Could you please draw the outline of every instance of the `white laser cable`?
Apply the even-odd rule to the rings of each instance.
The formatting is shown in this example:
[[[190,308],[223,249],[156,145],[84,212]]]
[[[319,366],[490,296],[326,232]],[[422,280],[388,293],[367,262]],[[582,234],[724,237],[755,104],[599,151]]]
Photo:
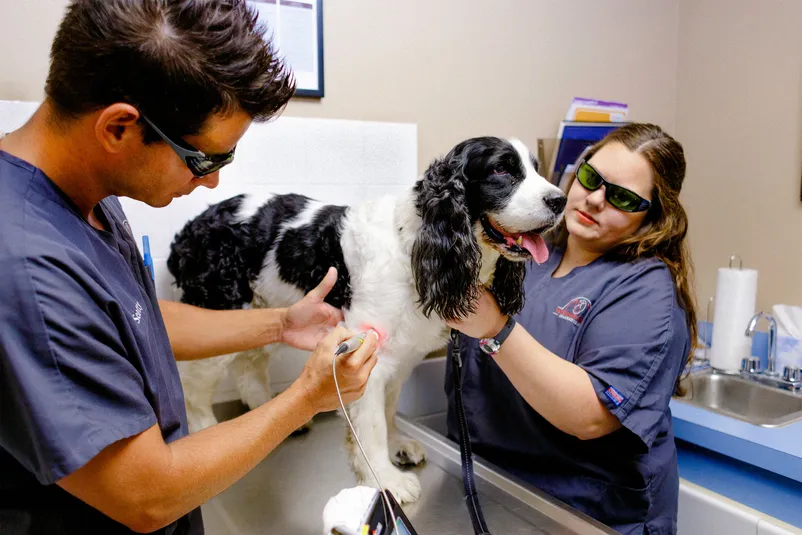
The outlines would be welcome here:
[[[362,333],[341,343],[335,351],[332,363],[332,368],[335,386],[340,405],[351,432],[378,486],[379,491],[386,505],[386,509],[389,510],[393,523],[393,530],[398,530],[398,522],[391,503],[375,471],[368,458],[346,410],[338,383],[336,373],[336,364],[338,356],[349,354],[359,349],[367,336],[367,333]],[[388,535],[393,534],[391,530]]]

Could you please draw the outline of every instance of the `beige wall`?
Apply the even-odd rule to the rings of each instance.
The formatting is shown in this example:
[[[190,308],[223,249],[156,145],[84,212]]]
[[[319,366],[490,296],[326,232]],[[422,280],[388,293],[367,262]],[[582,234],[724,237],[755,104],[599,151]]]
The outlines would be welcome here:
[[[299,115],[416,122],[419,126],[419,154],[421,167],[465,137],[486,134],[519,137],[533,149],[538,137],[552,137],[573,96],[628,101],[636,119],[653,121],[674,129],[676,101],[678,2],[673,0],[628,0],[611,2],[535,0],[406,0],[399,2],[368,0],[342,0],[325,2],[327,98],[320,102],[294,102],[287,112]]]
[[[690,218],[691,244],[697,272],[697,289],[702,305],[716,290],[717,268],[727,265],[730,254],[739,254],[747,267],[759,269],[758,307],[765,310],[778,303],[802,304],[802,205],[799,194],[802,183],[802,106],[802,2],[795,0],[682,0],[680,14],[677,134],[687,150],[688,173],[682,196]]]
[[[487,134],[519,137],[534,149],[538,137],[554,137],[558,123],[574,95],[629,102],[635,119],[654,121],[672,130],[675,122],[678,12],[679,0],[621,0],[602,2],[595,0],[466,0],[328,0],[324,1],[326,96],[322,101],[293,101],[285,113],[292,115],[418,123],[420,168],[465,137]],[[0,0],[0,93],[0,99],[40,99],[47,68],[49,44],[67,0]]]

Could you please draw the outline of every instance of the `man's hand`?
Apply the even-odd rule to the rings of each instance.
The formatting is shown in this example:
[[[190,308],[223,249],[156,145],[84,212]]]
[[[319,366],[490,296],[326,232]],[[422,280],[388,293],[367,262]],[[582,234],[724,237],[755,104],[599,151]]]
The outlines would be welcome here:
[[[329,411],[340,407],[332,372],[332,362],[336,348],[340,343],[355,335],[342,327],[338,327],[325,336],[309,359],[297,383],[303,387],[308,394],[308,398],[317,412]],[[364,392],[368,378],[377,362],[375,352],[378,340],[377,334],[371,330],[359,349],[349,355],[342,355],[338,357],[336,369],[337,373],[337,380],[343,400],[346,405],[360,398]]]
[[[303,350],[313,350],[331,329],[344,319],[342,311],[327,304],[323,301],[337,282],[337,271],[334,267],[330,269],[320,284],[299,301],[287,309],[284,319],[281,340],[284,343]]]

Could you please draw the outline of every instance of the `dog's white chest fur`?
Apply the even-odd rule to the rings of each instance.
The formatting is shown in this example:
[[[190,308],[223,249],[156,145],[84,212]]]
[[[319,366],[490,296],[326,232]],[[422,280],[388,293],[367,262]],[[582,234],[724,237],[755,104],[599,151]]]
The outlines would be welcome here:
[[[500,257],[500,253],[493,249],[485,247],[482,247],[481,269],[479,275],[479,280],[482,285],[488,288],[492,286],[493,278],[496,267],[496,263]]]
[[[362,203],[347,215],[341,239],[343,251],[349,271],[353,290],[351,306],[345,312],[345,322],[348,329],[359,330],[367,327],[374,328],[381,334],[391,333],[390,337],[381,341],[378,372],[389,376],[404,375],[427,354],[442,347],[446,343],[447,333],[444,322],[434,314],[428,319],[417,306],[418,298],[409,259],[413,241],[420,224],[409,196],[385,197]]]

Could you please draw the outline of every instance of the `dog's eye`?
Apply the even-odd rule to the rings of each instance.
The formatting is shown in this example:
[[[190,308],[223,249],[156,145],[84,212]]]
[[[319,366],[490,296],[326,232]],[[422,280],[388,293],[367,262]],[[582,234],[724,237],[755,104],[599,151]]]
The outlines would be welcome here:
[[[505,169],[502,167],[498,166],[493,169],[493,173],[496,175],[504,175],[508,174],[506,169]]]

